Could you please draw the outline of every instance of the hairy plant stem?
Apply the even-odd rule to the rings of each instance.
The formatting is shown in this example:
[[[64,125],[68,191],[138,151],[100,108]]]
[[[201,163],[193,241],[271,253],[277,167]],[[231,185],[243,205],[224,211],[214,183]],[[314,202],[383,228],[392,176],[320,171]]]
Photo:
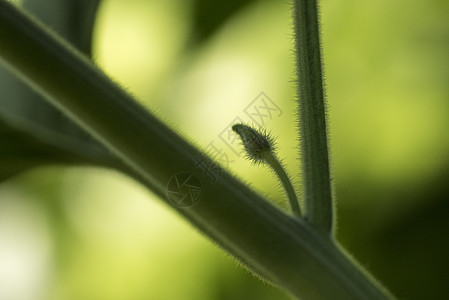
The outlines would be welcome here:
[[[296,193],[290,180],[284,168],[275,153],[275,139],[264,130],[257,130],[248,125],[236,123],[232,126],[232,130],[240,136],[247,155],[246,158],[256,164],[268,165],[276,175],[280,181],[281,184],[284,188],[293,214],[298,217],[302,217],[302,215]]]
[[[272,154],[265,156],[266,162],[272,169],[275,173],[279,179],[285,190],[287,197],[289,201],[290,207],[294,215],[298,217],[302,217],[302,215],[298,200],[295,191],[291,182],[284,168],[278,159]]]
[[[321,51],[320,47],[318,9],[316,0],[294,0],[294,20],[299,102],[299,123],[301,142],[301,156],[303,180],[305,211],[306,218],[312,225],[325,234],[332,234],[333,224],[333,206],[327,141],[327,131],[322,72]]]
[[[145,110],[78,52],[6,1],[0,0],[0,57],[12,71],[47,99],[88,131],[123,161],[130,169],[119,168],[139,180],[170,205],[166,192],[167,182],[180,171],[189,172],[200,180],[203,190],[202,197],[196,205],[188,209],[173,207],[204,233],[258,274],[285,289],[295,296],[305,299],[389,299],[390,295],[344,254],[332,240],[325,238],[306,222],[289,216],[277,209],[224,171],[213,178],[205,175],[204,170],[198,166],[198,158],[202,156],[205,166],[213,163]]]

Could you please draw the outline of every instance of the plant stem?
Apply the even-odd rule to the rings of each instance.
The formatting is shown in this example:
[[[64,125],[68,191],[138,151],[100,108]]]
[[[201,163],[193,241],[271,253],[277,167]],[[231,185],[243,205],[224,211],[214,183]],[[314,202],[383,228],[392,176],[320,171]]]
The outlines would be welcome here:
[[[301,142],[301,158],[303,173],[304,198],[306,219],[315,227],[325,234],[331,234],[333,226],[333,206],[327,142],[327,131],[322,73],[322,66],[320,48],[317,0],[294,0],[294,21],[296,49],[299,105],[299,123]]]
[[[265,157],[266,162],[272,169],[278,177],[286,192],[292,212],[298,217],[302,217],[301,211],[295,191],[291,182],[284,168],[277,158],[274,154],[270,154]]]
[[[236,123],[232,126],[232,130],[240,136],[247,155],[247,159],[256,164],[267,164],[274,171],[284,188],[286,192],[290,205],[291,209],[296,216],[301,218],[302,214],[300,208],[296,194],[289,178],[285,170],[275,154],[275,143],[274,138],[265,131],[257,130],[248,125]]]
[[[171,203],[166,193],[167,182],[180,171],[189,172],[201,182],[202,198],[195,206],[188,209],[173,207],[199,229],[257,273],[288,291],[297,297],[322,300],[331,299],[390,299],[389,294],[342,253],[333,242],[321,236],[317,231],[301,220],[291,217],[277,209],[224,171],[218,174],[214,180],[204,174],[204,168],[198,166],[198,156],[203,155],[177,135],[144,109],[85,58],[68,45],[40,26],[8,2],[0,0],[0,56],[10,69],[42,95],[88,131],[136,172],[136,177],[169,205]],[[203,163],[207,166],[213,162],[205,157]]]

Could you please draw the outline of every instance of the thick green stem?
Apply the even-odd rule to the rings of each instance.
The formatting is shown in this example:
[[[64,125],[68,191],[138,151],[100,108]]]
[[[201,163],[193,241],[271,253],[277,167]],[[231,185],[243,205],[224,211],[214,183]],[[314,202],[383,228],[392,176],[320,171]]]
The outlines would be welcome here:
[[[294,21],[296,49],[299,103],[299,122],[301,142],[301,159],[303,171],[303,179],[305,211],[306,217],[314,227],[326,234],[331,234],[333,226],[333,204],[329,165],[327,131],[322,72],[321,51],[320,47],[318,9],[316,0],[294,0]]]
[[[85,58],[69,46],[38,25],[6,1],[0,0],[0,57],[14,72],[52,103],[85,128],[136,172],[136,177],[169,204],[170,200],[166,192],[168,181],[180,172],[187,172],[197,178],[202,188],[201,198],[196,205],[187,209],[173,207],[207,235],[257,273],[298,297],[305,299],[389,299],[389,295],[363,272],[335,246],[333,242],[325,238],[306,223],[291,217],[277,209],[225,172],[214,168],[205,173],[205,169],[213,163],[145,110]],[[217,172],[210,177],[210,172]]]

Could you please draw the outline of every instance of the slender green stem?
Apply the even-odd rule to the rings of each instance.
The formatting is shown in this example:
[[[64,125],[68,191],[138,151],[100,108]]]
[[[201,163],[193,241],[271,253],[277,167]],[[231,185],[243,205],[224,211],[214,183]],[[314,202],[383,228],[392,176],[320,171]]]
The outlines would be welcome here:
[[[320,231],[326,234],[332,233],[333,223],[333,206],[330,176],[327,140],[327,131],[324,96],[320,47],[318,9],[316,0],[294,0],[294,14],[297,67],[299,103],[299,122],[301,142],[301,159],[303,171],[303,179],[305,211],[307,220]]]
[[[168,204],[172,205],[165,189],[170,179],[181,171],[188,172],[197,178],[202,188],[202,197],[196,205],[187,209],[172,206],[203,232],[257,273],[302,299],[390,299],[389,294],[342,253],[334,243],[321,235],[307,223],[291,217],[277,209],[224,171],[211,176],[204,171],[212,162],[151,115],[86,59],[69,46],[44,29],[6,1],[0,0],[0,57],[15,73],[53,104],[91,133],[103,144],[135,171],[137,178]],[[201,166],[198,160],[201,156]]]
[[[266,162],[272,169],[278,177],[286,192],[292,212],[298,217],[302,217],[302,215],[298,200],[295,191],[291,182],[284,168],[280,162],[274,154],[270,154],[265,157]]]
[[[256,164],[267,164],[274,171],[284,188],[286,192],[292,212],[298,217],[302,217],[301,209],[300,208],[297,197],[292,184],[285,170],[275,154],[275,142],[273,137],[264,130],[257,130],[248,125],[236,123],[232,127],[233,131],[237,133],[240,137],[243,145],[247,154],[247,158]]]

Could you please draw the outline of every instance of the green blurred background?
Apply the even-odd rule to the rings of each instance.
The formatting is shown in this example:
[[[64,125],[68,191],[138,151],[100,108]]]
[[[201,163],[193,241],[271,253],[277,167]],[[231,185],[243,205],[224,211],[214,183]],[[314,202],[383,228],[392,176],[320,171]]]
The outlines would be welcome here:
[[[338,211],[338,241],[400,299],[449,299],[449,4],[448,0],[408,1],[390,1],[322,0],[321,5],[322,35],[327,91],[333,173]],[[36,168],[5,181],[0,186],[0,299],[212,299],[290,299],[284,293],[258,280],[143,187],[120,174],[106,169],[55,165]],[[237,118],[251,123],[245,111],[262,91],[278,106],[278,112],[263,122],[277,138],[279,154],[300,191],[300,167],[298,162],[292,25],[290,20],[291,8],[289,1],[261,0],[230,1],[184,0],[102,0],[98,12],[93,38],[93,59],[106,73],[163,120],[197,146],[209,152],[212,144],[231,161],[220,161],[228,169],[284,210],[286,205],[275,179],[267,170],[251,165],[225,145],[221,133]]]

